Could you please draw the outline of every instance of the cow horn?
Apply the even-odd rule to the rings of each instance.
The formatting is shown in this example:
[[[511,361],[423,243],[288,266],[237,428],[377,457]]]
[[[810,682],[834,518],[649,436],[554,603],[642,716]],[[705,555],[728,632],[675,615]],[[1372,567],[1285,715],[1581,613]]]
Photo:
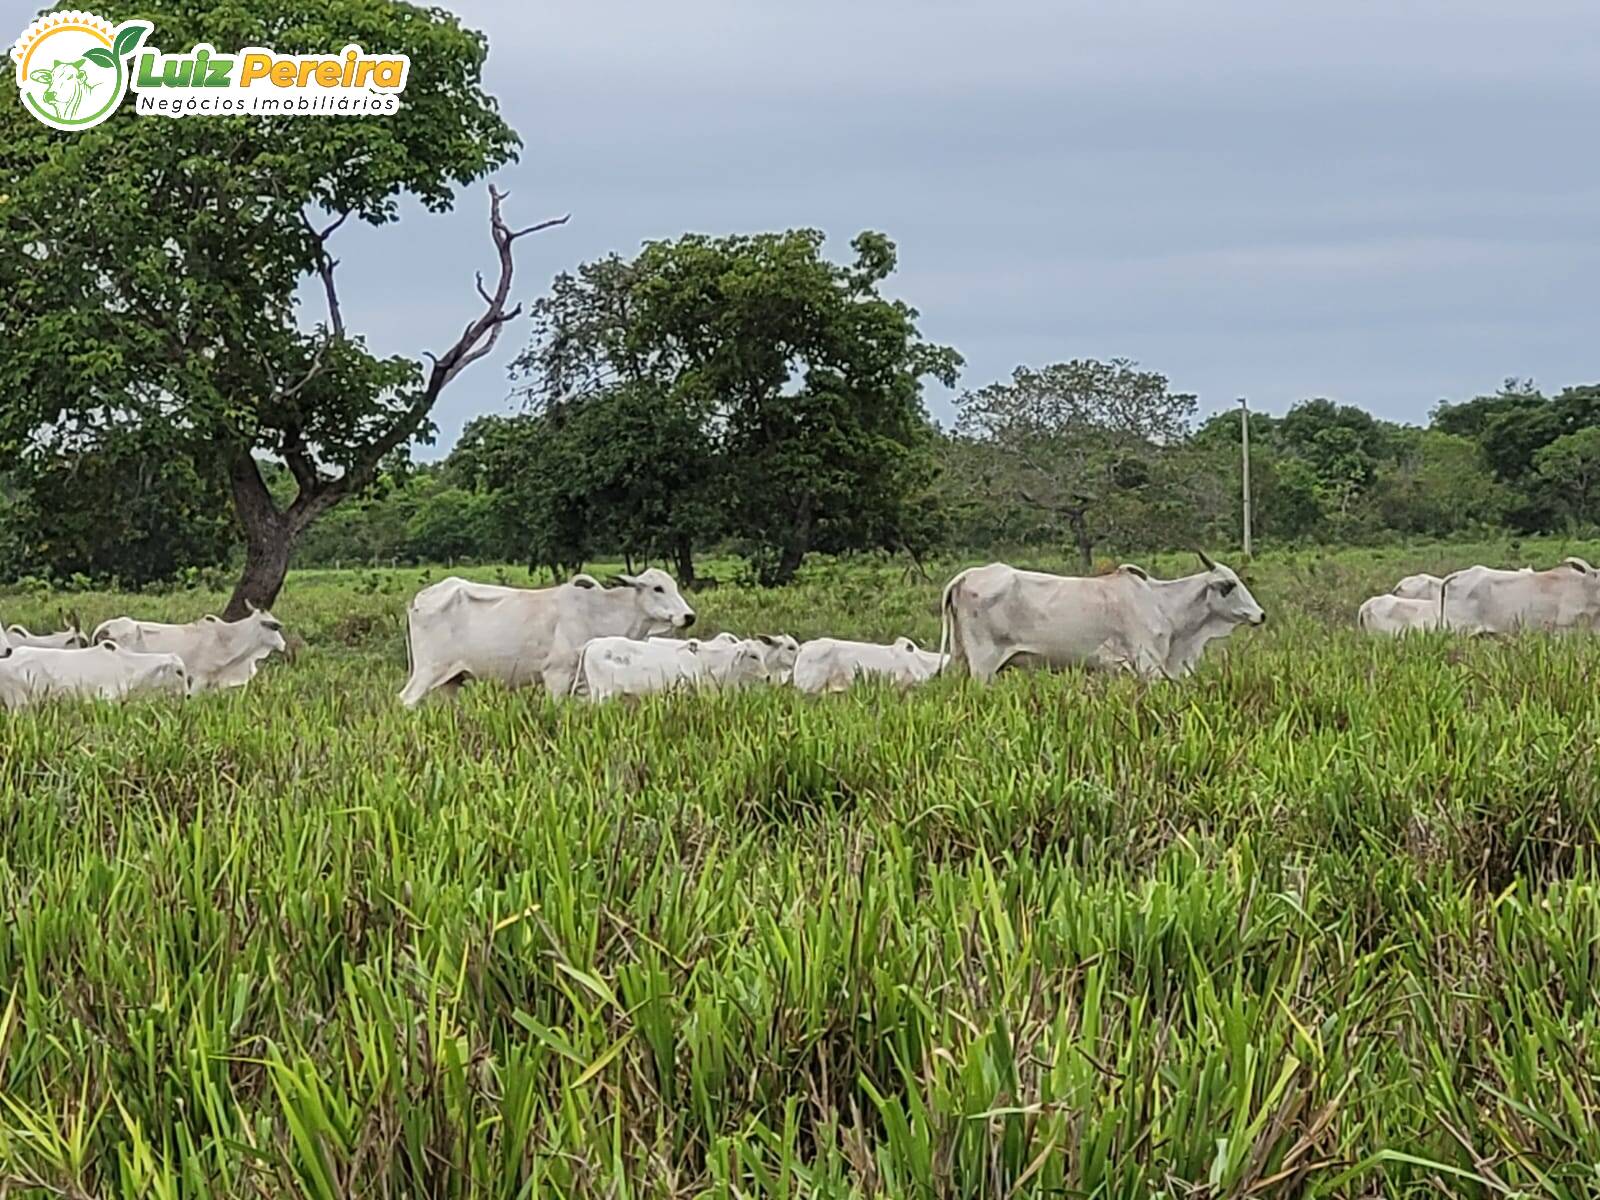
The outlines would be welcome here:
[[[1207,571],[1212,571],[1216,569],[1216,563],[1202,550],[1197,549],[1196,552]]]

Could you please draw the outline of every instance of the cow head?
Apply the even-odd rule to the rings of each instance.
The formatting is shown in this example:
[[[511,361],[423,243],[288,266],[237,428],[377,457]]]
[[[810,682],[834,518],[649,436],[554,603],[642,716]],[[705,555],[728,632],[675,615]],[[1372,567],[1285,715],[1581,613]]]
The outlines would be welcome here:
[[[1204,594],[1204,601],[1209,617],[1230,625],[1246,624],[1259,626],[1266,622],[1266,615],[1246,586],[1231,568],[1214,562],[1202,552],[1198,553],[1206,569],[1206,584]]]
[[[89,83],[85,70],[85,58],[70,61],[57,61],[49,68],[32,71],[29,77],[33,82],[47,84],[47,89],[42,96],[42,102],[55,111],[58,119],[67,120],[74,119],[96,85]]]
[[[650,568],[637,575],[620,574],[617,578],[623,584],[633,589],[637,604],[653,627],[686,629],[694,623],[696,615],[681,595],[675,582],[666,572],[655,568]]]
[[[176,654],[137,654],[138,659],[149,660],[145,666],[144,686],[157,693],[178,696],[192,696],[198,689],[196,682],[187,670],[182,659]],[[115,653],[122,653],[114,641],[101,641],[99,648]]]
[[[758,641],[753,639],[739,644],[727,669],[725,685],[729,687],[740,687],[774,681],[765,658],[765,647]]]
[[[270,611],[258,607],[247,600],[248,616],[237,625],[248,627],[252,633],[252,642],[266,653],[274,652],[287,653],[287,643],[282,633],[283,625]]]
[[[1413,599],[1436,600],[1439,594],[1440,582],[1438,577],[1424,573],[1405,577],[1392,589],[1391,594],[1402,599]]]
[[[761,635],[755,639],[762,660],[766,679],[774,683],[785,683],[792,679],[793,671],[800,649],[798,641],[790,635]]]

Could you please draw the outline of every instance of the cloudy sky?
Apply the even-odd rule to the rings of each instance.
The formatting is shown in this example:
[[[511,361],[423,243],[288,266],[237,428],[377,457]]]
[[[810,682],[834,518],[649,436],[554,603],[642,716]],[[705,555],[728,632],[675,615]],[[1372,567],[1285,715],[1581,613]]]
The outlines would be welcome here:
[[[526,142],[521,161],[498,176],[517,223],[571,211],[571,224],[520,243],[518,294],[532,300],[558,270],[650,238],[818,226],[840,258],[859,229],[882,229],[899,244],[901,266],[891,288],[921,311],[923,332],[966,356],[963,386],[982,386],[1021,364],[1121,355],[1163,372],[1212,412],[1242,395],[1269,411],[1321,394],[1400,420],[1421,421],[1437,401],[1492,390],[1508,375],[1531,376],[1548,389],[1597,378],[1595,284],[1600,279],[1599,6],[1590,0],[1353,0],[1314,6],[1271,0],[960,0],[558,0],[458,0],[447,5],[490,37],[487,83]],[[347,320],[385,353],[440,349],[475,311],[472,272],[492,266],[481,186],[444,217],[408,212],[400,230],[342,232],[338,254]],[[444,449],[473,414],[510,410],[505,364],[528,338],[524,322],[508,328],[499,352],[453,383],[438,411]],[[928,405],[947,422],[953,395],[935,389]]]

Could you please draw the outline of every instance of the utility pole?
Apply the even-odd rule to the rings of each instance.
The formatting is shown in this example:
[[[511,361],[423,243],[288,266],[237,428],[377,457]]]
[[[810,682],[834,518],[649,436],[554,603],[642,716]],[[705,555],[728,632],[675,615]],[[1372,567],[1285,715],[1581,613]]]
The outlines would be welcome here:
[[[1241,426],[1243,512],[1242,526],[1244,558],[1248,561],[1252,555],[1251,494],[1249,448],[1249,413],[1247,399],[1240,396]]]

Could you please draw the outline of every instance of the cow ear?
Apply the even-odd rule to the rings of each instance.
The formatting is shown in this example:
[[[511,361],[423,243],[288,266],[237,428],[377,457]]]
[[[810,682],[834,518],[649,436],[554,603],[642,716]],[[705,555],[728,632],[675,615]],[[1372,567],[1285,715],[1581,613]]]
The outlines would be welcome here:
[[[222,623],[220,617],[214,614],[208,614],[204,614],[203,621],[215,623]]]
[[[640,581],[637,576],[619,572],[614,576],[618,581],[629,586],[637,587],[640,586]]]
[[[1595,574],[1595,569],[1583,559],[1573,556],[1569,556],[1563,560],[1563,565],[1567,566],[1583,574]]]
[[[108,639],[97,644],[103,648],[110,651],[115,652],[119,649],[117,643]]]
[[[51,80],[51,75],[49,71],[41,69],[30,72],[29,79],[34,82],[48,84]]]
[[[758,640],[764,644],[770,646],[775,646],[779,644],[778,639],[770,635],[758,635]]]
[[[585,575],[576,575],[569,581],[573,586],[588,589],[592,589],[596,587],[597,583],[592,577]]]
[[[1150,579],[1149,573],[1143,568],[1135,564],[1129,563],[1122,563],[1117,569],[1119,572],[1129,574],[1146,581]]]

